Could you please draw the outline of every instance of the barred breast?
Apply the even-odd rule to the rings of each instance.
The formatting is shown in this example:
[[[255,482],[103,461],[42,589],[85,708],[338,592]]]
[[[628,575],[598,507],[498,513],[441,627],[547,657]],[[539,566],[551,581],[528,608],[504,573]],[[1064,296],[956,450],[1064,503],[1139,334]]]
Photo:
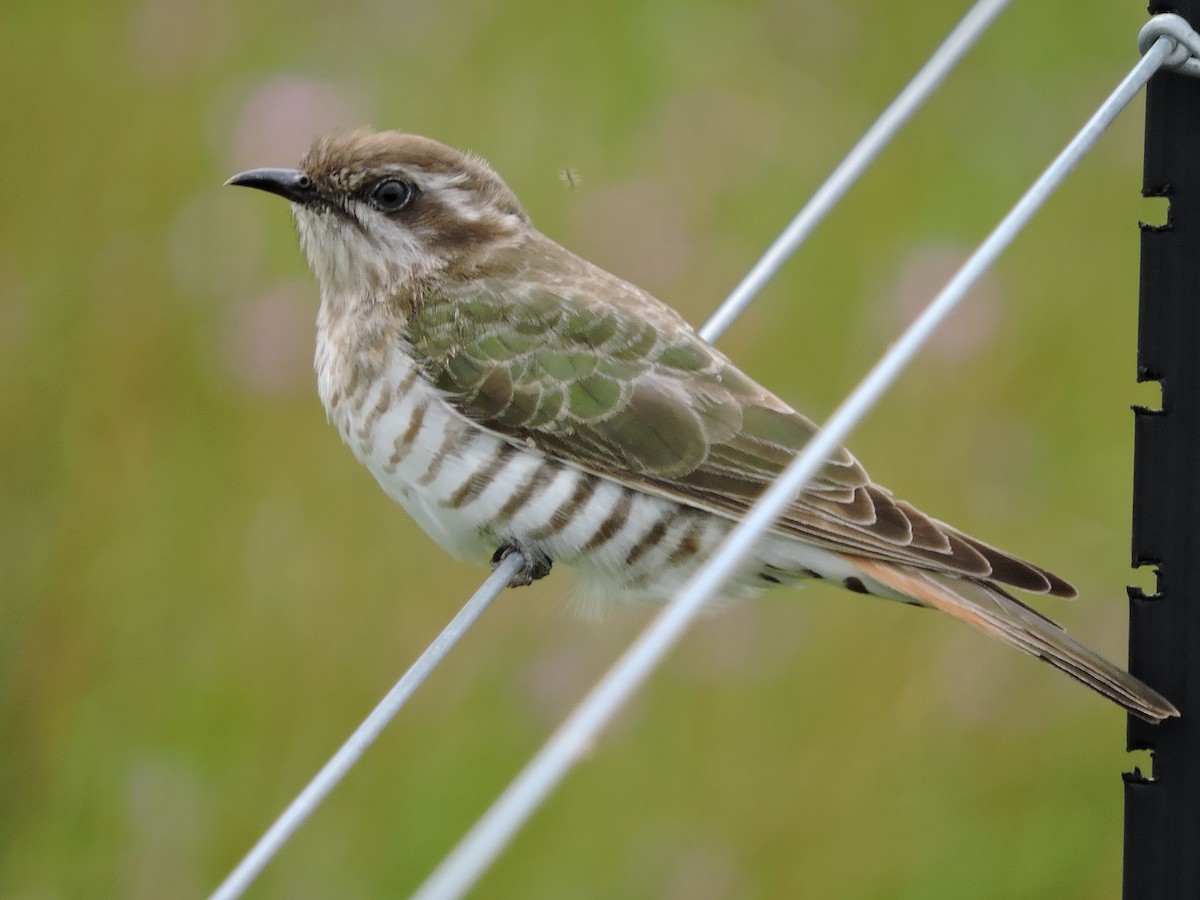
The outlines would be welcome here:
[[[399,335],[375,335],[377,352],[364,354],[362,335],[352,362],[332,328],[319,329],[316,363],[321,400],[344,441],[384,488],[448,553],[477,563],[488,559],[501,544],[511,540],[544,550],[551,559],[579,569],[583,591],[592,600],[667,600],[728,533],[734,523],[713,513],[634,489],[551,458],[534,449],[509,441],[461,416],[424,377],[418,366],[405,353]],[[795,542],[778,538],[767,543],[762,555],[730,593],[827,573],[832,557],[815,548],[804,551],[813,558],[797,562]]]
[[[417,366],[400,349],[392,349],[369,371],[350,363],[326,334],[318,342],[317,363],[321,400],[344,441],[384,488],[448,553],[477,562],[485,560],[507,539],[543,548],[553,560],[576,566],[625,592],[629,587],[647,587],[664,568],[676,568],[712,547],[720,535],[704,514],[638,492],[548,458],[537,451],[504,440],[460,416],[422,376]]]

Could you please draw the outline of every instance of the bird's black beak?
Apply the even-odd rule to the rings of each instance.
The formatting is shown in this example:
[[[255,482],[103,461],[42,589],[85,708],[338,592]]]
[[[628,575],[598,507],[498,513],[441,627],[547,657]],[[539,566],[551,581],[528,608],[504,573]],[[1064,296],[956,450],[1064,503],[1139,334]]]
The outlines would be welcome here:
[[[316,195],[312,177],[297,169],[279,168],[258,168],[239,173],[228,179],[226,184],[253,188],[276,194],[293,202],[303,204],[312,202]]]

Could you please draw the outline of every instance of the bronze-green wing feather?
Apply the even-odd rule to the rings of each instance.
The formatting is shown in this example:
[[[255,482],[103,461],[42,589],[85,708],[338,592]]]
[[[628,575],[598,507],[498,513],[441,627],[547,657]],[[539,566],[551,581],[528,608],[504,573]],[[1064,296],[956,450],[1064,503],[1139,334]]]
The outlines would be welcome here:
[[[816,426],[739,371],[666,306],[629,284],[570,256],[579,271],[548,289],[543,277],[526,281],[480,279],[424,296],[407,322],[410,349],[431,380],[465,416],[509,439],[609,478],[734,518],[740,517],[812,436]],[[929,518],[874,483],[847,450],[840,449],[781,518],[777,528],[830,548],[871,558],[935,570],[941,568],[1038,592],[1073,597],[1075,589],[1059,578]]]

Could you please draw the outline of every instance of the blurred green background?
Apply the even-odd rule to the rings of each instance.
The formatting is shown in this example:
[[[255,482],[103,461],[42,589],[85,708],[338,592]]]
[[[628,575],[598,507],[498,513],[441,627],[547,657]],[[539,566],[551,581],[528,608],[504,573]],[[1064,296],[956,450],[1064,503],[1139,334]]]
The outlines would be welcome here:
[[[317,132],[368,123],[424,133],[488,157],[522,198],[541,229],[702,321],[967,8],[967,2],[609,2],[578,7],[536,0],[446,3],[170,0],[49,5],[17,0],[0,9],[5,139],[0,145],[0,873],[2,897],[197,897],[211,890],[479,583],[484,571],[450,561],[378,489],[325,422],[310,369],[317,290],[301,259],[284,203],[220,185],[242,167],[293,164]],[[482,882],[477,897],[1114,897],[1119,894],[1123,768],[1123,715],[1069,680],[946,619],[815,585],[723,609],[704,620]],[[1129,557],[1131,402],[1157,403],[1157,391],[1134,385],[1138,219],[1161,220],[1165,210],[1140,198],[1141,101],[1125,115],[850,443],[877,479],[937,516],[1060,571],[1082,589],[1079,603],[1038,603],[1107,655],[1123,661],[1126,609]],[[1092,5],[1024,3],[1009,11],[890,151],[721,344],[756,377],[820,420],[1134,63],[1142,3],[1108,0]],[[254,887],[253,897],[386,897],[413,890],[652,613],[638,608],[589,624],[570,614],[569,571],[505,596]]]

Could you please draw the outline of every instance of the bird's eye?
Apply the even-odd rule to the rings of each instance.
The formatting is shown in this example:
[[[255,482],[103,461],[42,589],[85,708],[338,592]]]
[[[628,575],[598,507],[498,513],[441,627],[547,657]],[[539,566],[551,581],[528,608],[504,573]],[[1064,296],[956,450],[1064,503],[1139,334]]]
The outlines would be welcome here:
[[[404,209],[412,200],[416,193],[415,185],[407,181],[395,179],[389,179],[382,182],[375,187],[371,194],[372,203],[380,210],[386,212],[394,212]]]

